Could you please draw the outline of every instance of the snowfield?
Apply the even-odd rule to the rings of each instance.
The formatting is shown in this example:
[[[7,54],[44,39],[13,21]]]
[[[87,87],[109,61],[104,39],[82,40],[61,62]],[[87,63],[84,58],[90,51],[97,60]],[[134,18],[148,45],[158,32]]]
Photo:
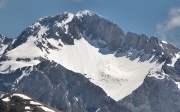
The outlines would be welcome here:
[[[151,69],[157,68],[157,66],[161,67],[163,65],[157,65],[155,60],[152,64],[150,61],[155,57],[151,57],[147,62],[148,55],[143,55],[143,51],[137,51],[132,49],[125,53],[116,55],[115,57],[115,53],[100,54],[99,50],[107,50],[106,48],[100,49],[97,46],[97,41],[93,41],[84,35],[84,37],[79,40],[75,40],[75,45],[66,45],[60,40],[58,41],[52,38],[50,39],[37,38],[33,37],[29,37],[27,42],[8,52],[7,51],[7,56],[11,58],[11,60],[7,61],[0,62],[2,65],[0,69],[1,73],[5,73],[9,71],[9,72],[25,66],[31,66],[36,65],[41,61],[34,59],[38,57],[42,57],[54,61],[68,69],[85,75],[91,82],[99,86],[112,98],[117,101],[132,93],[132,92],[142,84],[144,79]],[[46,42],[42,45],[48,48],[47,43],[59,49],[48,49],[48,53],[44,48],[42,50],[36,46],[37,41],[40,42],[44,41]],[[27,62],[22,60],[16,62],[17,58],[30,58],[31,60]],[[140,54],[142,54],[141,58],[136,58],[135,60],[131,60],[131,57],[135,57]],[[21,76],[17,81],[17,82],[25,76],[27,76],[24,71]],[[59,44],[64,45],[59,47]]]

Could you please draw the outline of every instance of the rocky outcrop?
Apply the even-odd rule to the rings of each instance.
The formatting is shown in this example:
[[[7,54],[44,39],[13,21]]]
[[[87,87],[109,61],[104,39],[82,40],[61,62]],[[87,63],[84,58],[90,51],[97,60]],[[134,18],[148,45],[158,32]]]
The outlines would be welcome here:
[[[144,81],[143,84],[130,95],[126,97],[120,101],[119,102],[120,105],[125,106],[129,109],[134,112],[179,112],[180,108],[180,96],[179,98],[180,92],[179,88],[180,76],[180,59],[177,59],[176,63],[172,66],[169,66],[166,62],[162,67],[162,71],[160,72],[158,73],[162,74],[161,72],[164,72],[165,74],[164,78],[151,77],[147,76]]]
[[[162,68],[165,73],[170,75],[170,78],[171,76],[173,80],[177,82],[180,82],[180,57],[178,60],[177,58],[176,64],[175,62],[174,66],[169,66],[166,64],[162,66]]]
[[[13,39],[11,38],[6,37],[0,34],[0,46],[2,46],[2,44],[7,45],[11,43]]]
[[[89,11],[83,11],[78,13],[77,13],[75,17],[72,22],[74,22],[81,32],[86,31],[86,35],[92,35],[91,39],[93,40],[93,39],[97,40],[100,39],[106,42],[107,44],[107,46],[110,51],[114,51],[118,49],[120,47],[122,40],[122,39],[124,36],[125,35],[122,29],[117,25],[102,17],[98,15],[93,12]]]
[[[153,55],[156,56],[158,58],[158,62],[160,63],[164,62],[169,63],[171,63],[171,60],[180,50],[172,45],[172,44],[161,42],[158,38],[153,36],[149,38],[146,35],[142,34],[140,35],[135,33],[129,32],[128,32],[125,37],[124,39],[123,37],[123,43],[122,41],[121,47],[118,48],[117,52],[120,53],[126,52],[131,49],[135,49],[135,50],[144,52],[144,54],[150,54],[152,57]]]
[[[125,106],[129,109],[134,112],[179,112],[180,108],[180,96],[179,98],[180,92],[177,86],[172,79],[167,77],[164,79],[163,80],[157,79],[153,77],[146,77],[146,78],[141,86],[130,95],[129,96],[124,98],[123,100],[119,101],[119,104],[123,105],[121,106]]]
[[[180,58],[178,59],[177,60],[174,66],[177,71],[177,75],[180,75]]]
[[[13,41],[13,39],[6,37],[0,34],[0,59],[2,57],[2,54],[5,52],[6,49],[11,43]],[[1,59],[0,60],[1,60]]]
[[[54,62],[46,61],[42,61],[41,63],[36,66],[33,66],[33,70],[31,67],[27,67],[20,69],[16,70],[12,75],[10,74],[0,74],[1,81],[2,81],[1,85],[5,84],[3,83],[7,83],[10,85],[3,91],[6,92],[18,92],[26,94],[42,102],[65,112],[94,112],[97,110],[105,112],[120,112],[118,111],[125,112],[130,112],[129,110],[122,106],[118,105],[116,101],[113,100],[109,97],[106,94],[101,88],[91,83],[88,79],[83,76],[83,74],[75,73],[59,65]],[[20,76],[22,78],[18,80],[17,80]],[[23,73],[26,73],[23,78]]]
[[[126,51],[130,49],[130,48],[137,49],[139,52],[139,50],[143,50],[146,46],[148,42],[148,37],[147,36],[142,34],[143,35],[135,34],[137,33],[128,32],[125,37],[125,38],[124,42],[121,46],[124,52],[125,51]]]

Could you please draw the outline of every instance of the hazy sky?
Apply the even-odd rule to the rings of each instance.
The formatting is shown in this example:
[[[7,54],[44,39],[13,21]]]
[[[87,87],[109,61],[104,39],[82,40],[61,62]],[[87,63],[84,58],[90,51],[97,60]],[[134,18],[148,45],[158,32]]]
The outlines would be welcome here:
[[[26,27],[32,24],[40,18],[51,15],[55,15],[59,13],[66,12],[76,13],[85,9],[93,11],[118,24],[125,32],[129,31],[150,36],[154,35],[174,43],[180,42],[180,0],[0,0],[0,33],[6,36],[14,38],[18,36]]]

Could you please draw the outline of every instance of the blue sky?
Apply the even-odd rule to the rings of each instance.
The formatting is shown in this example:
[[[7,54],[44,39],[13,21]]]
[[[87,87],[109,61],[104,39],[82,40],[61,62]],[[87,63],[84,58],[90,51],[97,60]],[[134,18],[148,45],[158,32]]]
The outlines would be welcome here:
[[[180,0],[0,0],[0,33],[6,36],[14,38],[18,36],[25,28],[44,16],[55,15],[59,13],[66,12],[76,13],[85,9],[90,10],[99,14],[103,16],[113,22],[117,23],[125,32],[129,31],[134,32],[140,34],[145,34],[149,36],[153,35],[171,42],[176,44],[180,42]]]

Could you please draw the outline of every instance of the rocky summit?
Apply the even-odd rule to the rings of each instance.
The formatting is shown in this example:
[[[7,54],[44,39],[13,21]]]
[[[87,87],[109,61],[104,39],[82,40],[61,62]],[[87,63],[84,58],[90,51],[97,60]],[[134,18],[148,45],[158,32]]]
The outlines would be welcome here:
[[[48,16],[40,19],[36,22],[28,27],[15,39],[11,39],[1,35],[0,36],[0,94],[13,93],[18,93],[25,94],[52,107],[65,112],[180,112],[180,60],[180,50],[171,44],[153,36],[149,37],[144,34],[138,34],[130,32],[125,33],[118,25],[95,13],[87,10],[73,14],[66,12],[52,16]]]

